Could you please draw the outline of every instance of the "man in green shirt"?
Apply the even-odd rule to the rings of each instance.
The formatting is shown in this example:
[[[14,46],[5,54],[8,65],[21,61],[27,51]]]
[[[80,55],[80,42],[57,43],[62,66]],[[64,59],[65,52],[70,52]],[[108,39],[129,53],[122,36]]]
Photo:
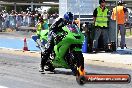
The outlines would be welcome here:
[[[93,42],[93,52],[97,52],[98,50],[98,40],[102,32],[103,36],[104,44],[104,46],[107,46],[109,42],[108,33],[108,10],[105,5],[105,0],[99,0],[99,2],[100,6],[99,6],[95,9],[93,14],[94,22],[95,30],[95,34]]]
[[[41,38],[42,30],[44,30],[48,29],[48,25],[46,21],[44,21],[42,17],[40,17],[38,22],[36,26],[37,27],[36,34],[37,35],[33,35],[32,38],[37,44],[43,46],[44,43],[45,45],[45,41],[41,41],[40,36]]]

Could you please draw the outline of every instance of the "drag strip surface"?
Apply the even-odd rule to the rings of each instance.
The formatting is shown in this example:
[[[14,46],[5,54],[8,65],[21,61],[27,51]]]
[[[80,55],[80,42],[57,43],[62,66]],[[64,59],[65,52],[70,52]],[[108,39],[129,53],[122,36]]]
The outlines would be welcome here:
[[[25,56],[19,55],[15,55],[4,53],[0,53],[0,85],[4,87],[11,88],[131,88],[132,84],[132,83],[128,84],[86,84],[83,86],[81,86],[77,84],[75,76],[72,75],[71,70],[67,69],[56,69],[56,73],[47,72],[44,74],[39,73],[38,71],[40,62],[40,58],[36,57]],[[92,74],[128,74],[132,75],[132,71],[127,69],[115,68],[108,67],[102,66],[90,65],[86,64],[85,67],[87,73]]]

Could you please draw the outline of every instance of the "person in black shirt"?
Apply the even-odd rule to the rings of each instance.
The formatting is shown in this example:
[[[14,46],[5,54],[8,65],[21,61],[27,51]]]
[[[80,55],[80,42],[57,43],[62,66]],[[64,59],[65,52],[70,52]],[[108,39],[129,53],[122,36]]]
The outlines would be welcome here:
[[[98,40],[102,32],[103,36],[104,44],[104,48],[108,46],[109,41],[108,32],[108,12],[109,12],[107,8],[105,6],[105,0],[99,0],[99,2],[100,6],[99,6],[94,10],[93,15],[95,30],[95,34],[93,42],[93,52],[97,52],[98,50]]]

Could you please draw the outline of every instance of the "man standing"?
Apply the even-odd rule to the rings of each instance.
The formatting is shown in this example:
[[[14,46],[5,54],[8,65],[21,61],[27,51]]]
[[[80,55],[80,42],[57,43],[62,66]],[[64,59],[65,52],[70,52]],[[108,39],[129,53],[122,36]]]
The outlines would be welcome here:
[[[4,21],[3,24],[4,29],[8,28],[9,26],[9,15],[4,9],[3,14]]]
[[[0,14],[0,31],[1,33],[3,28],[1,27],[3,26],[2,23],[4,20],[5,19],[1,16],[3,15],[1,11]]]
[[[43,29],[44,31],[43,26],[44,22],[42,17],[41,17],[37,20],[39,20],[37,24],[36,23],[37,30],[36,31],[36,35],[32,35],[32,39],[36,42],[38,47],[41,46],[43,46],[40,39],[41,33]]]
[[[42,16],[43,16],[43,19],[48,19],[48,13],[46,11],[45,9]]]
[[[95,30],[95,34],[93,42],[93,52],[97,52],[98,48],[98,40],[102,32],[103,36],[104,44],[105,47],[107,47],[109,42],[108,33],[108,10],[105,6],[105,0],[99,0],[99,2],[100,6],[99,6],[95,9],[93,14],[94,20]]]
[[[118,33],[120,29],[121,41],[120,43],[121,49],[124,49],[125,45],[125,35],[126,31],[125,28],[125,24],[124,24],[128,19],[128,10],[122,5],[124,4],[123,1],[119,1],[118,3],[118,7],[117,5],[114,9],[113,7],[112,20],[117,20],[118,28]],[[116,10],[117,10],[117,11],[116,12]]]

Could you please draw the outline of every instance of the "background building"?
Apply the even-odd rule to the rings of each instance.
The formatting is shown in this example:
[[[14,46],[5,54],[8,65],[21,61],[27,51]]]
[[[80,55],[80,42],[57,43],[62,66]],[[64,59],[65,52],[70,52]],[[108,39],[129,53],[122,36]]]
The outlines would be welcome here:
[[[98,0],[59,0],[59,15],[62,16],[63,16],[64,13],[68,11],[72,12],[74,15],[80,15],[78,14],[83,15],[91,15],[98,4]]]

